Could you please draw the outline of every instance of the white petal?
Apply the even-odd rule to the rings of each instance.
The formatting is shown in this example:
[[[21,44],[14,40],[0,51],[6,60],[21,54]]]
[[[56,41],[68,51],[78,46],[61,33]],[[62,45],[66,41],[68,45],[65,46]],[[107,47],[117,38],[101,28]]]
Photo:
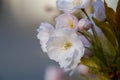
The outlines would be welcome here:
[[[71,13],[75,11],[76,9],[81,8],[85,8],[89,5],[90,1],[91,0],[57,0],[57,8],[60,10],[62,10],[67,13]]]
[[[74,31],[71,30],[69,30],[65,28],[60,28],[55,30],[53,34],[52,34],[53,37],[55,36],[55,37],[64,37],[65,38],[66,37],[67,38],[68,35],[70,35],[74,33]],[[67,35],[67,36],[66,36]]]
[[[47,45],[48,55],[50,58],[51,59],[57,61],[59,60],[59,55],[61,54],[62,50],[62,46],[64,42],[64,38],[58,37],[52,37],[48,40]]]
[[[77,9],[74,9],[74,5],[72,3],[73,0],[57,0],[57,6],[58,10],[63,10],[65,12],[70,12],[71,13],[75,11]]]
[[[51,24],[47,23],[41,23],[40,27],[36,30],[38,31],[37,37],[40,41],[41,47],[44,52],[47,52],[46,45],[47,42],[50,36],[54,30],[53,26]]]
[[[47,43],[48,56],[51,57],[49,58],[58,62],[60,66],[61,67],[65,69],[74,69],[80,61],[80,60],[84,53],[84,47],[82,43],[76,33],[71,30],[61,29],[57,29],[54,34],[55,34],[54,37],[50,37],[50,38]],[[64,48],[64,45],[67,43],[65,42],[69,42],[72,44],[67,48],[68,49]]]

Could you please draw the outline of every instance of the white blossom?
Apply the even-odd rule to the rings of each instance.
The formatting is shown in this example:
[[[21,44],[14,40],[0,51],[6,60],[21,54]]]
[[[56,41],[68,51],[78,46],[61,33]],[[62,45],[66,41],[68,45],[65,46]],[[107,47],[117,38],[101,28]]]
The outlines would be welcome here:
[[[95,0],[97,1],[93,2],[94,12],[94,16],[97,20],[101,21],[105,21],[104,20],[106,17],[104,4],[101,0]]]
[[[47,23],[41,23],[40,27],[36,30],[38,31],[37,37],[40,41],[41,47],[43,51],[43,52],[47,52],[46,45],[47,42],[50,36],[54,30],[53,26],[51,24]]]
[[[89,5],[90,1],[91,0],[57,0],[57,7],[58,9],[68,13],[72,13],[73,12],[77,9],[81,8],[85,8]]]
[[[48,55],[50,59],[54,60],[59,63],[60,67],[65,69],[66,70],[71,70],[75,69],[78,64],[79,63],[81,58],[84,54],[84,47],[81,41],[75,32],[72,31],[67,29],[57,29],[54,34],[56,34],[48,40],[47,45]]]
[[[55,22],[56,20],[56,28],[65,28],[73,30],[76,30],[77,28],[78,20],[74,15],[65,13],[66,14],[59,15],[61,16],[56,17]]]
[[[78,24],[78,31],[87,30],[91,28],[92,26],[92,22],[86,18],[83,18],[82,20],[81,18]]]

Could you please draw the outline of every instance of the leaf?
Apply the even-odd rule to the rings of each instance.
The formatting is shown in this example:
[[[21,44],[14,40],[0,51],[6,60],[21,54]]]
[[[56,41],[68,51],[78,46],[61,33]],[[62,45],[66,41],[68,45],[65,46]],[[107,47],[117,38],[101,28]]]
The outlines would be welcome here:
[[[104,72],[107,72],[108,71],[108,69],[104,64],[103,62],[99,60],[96,56],[91,56],[93,57],[85,58],[81,59],[81,64],[83,64],[89,67],[90,71],[93,73],[98,73],[102,70],[104,70]],[[106,70],[107,70],[107,71],[106,71]]]
[[[116,65],[117,63],[116,67],[117,65],[118,70],[120,70],[120,56],[117,60]]]
[[[120,49],[120,0],[118,2],[118,3],[116,11],[115,19],[116,21],[116,29],[118,42],[119,46],[119,51]]]
[[[89,32],[84,30],[82,31],[80,31],[78,32],[85,36],[85,37],[91,44],[94,40],[93,35]]]
[[[81,58],[81,63],[89,67],[96,68],[97,69],[101,68],[90,58],[83,58],[82,60]]]
[[[116,52],[114,46],[108,41],[108,39],[106,39],[106,37],[104,35],[100,36],[99,40],[100,39],[100,42],[101,42],[103,48],[104,54],[106,56],[106,59],[109,59],[111,61],[113,59],[113,57],[115,57]],[[107,61],[108,61],[108,60]]]
[[[117,30],[119,30],[120,32],[120,0],[118,2],[118,3],[116,11],[115,19],[116,21]]]
[[[100,22],[93,17],[92,18],[93,20],[97,26],[98,27],[100,28],[106,37],[111,43],[113,46],[116,46],[116,38],[113,31],[109,28],[112,26],[105,22]]]
[[[103,74],[104,73],[99,73],[98,76],[98,80],[110,80],[107,75]]]
[[[107,3],[104,1],[104,4],[106,12],[106,18],[107,20],[112,26],[115,26],[115,12],[112,8],[108,7]],[[114,28],[115,27],[113,27],[113,28]]]

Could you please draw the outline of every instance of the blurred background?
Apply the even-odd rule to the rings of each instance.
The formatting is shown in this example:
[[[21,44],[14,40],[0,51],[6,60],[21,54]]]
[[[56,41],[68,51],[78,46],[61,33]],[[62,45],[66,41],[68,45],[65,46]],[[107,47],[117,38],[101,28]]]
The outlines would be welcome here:
[[[47,21],[51,23],[53,23],[53,17],[55,17],[58,13],[58,12],[55,7],[55,0],[0,0],[0,80],[44,80],[44,75],[46,67],[49,65],[55,64],[54,62],[48,59],[47,55],[42,52],[41,49],[39,42],[39,41],[36,36],[37,34],[37,33],[36,29],[38,28],[41,21]]]
[[[55,2],[57,0],[0,0],[0,80],[44,80],[45,69],[50,65],[58,65],[55,62],[48,59],[47,55],[42,52],[40,46],[39,41],[36,36],[37,35],[37,31],[36,30],[39,26],[40,22],[45,21],[49,22],[52,24],[54,24],[54,19],[59,13],[56,9],[55,5],[56,6]],[[116,5],[116,1],[114,0],[107,0],[110,6],[112,6],[115,10]]]

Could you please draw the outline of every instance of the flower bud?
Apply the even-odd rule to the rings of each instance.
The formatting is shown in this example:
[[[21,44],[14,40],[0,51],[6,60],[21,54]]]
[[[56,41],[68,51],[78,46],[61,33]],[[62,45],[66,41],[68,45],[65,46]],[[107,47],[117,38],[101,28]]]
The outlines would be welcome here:
[[[101,0],[96,0],[93,4],[94,12],[94,16],[97,20],[101,21],[105,21],[104,20],[106,17],[104,4]]]
[[[78,31],[87,30],[91,28],[92,26],[92,25],[91,21],[85,18],[81,19],[78,23]]]

